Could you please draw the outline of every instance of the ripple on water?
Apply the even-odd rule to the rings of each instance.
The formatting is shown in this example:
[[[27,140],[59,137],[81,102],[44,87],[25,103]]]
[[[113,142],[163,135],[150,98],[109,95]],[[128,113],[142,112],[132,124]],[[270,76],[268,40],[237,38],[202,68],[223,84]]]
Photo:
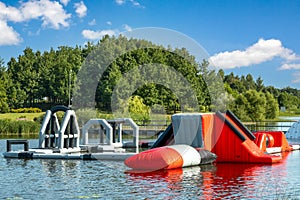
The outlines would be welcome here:
[[[300,173],[299,169],[300,163],[300,152],[296,151],[289,154],[284,162],[276,165],[227,164],[221,164],[162,171],[145,173],[134,173],[129,171],[122,162],[85,161],[75,160],[36,160],[4,159],[2,155],[0,158],[0,198],[25,199],[127,199],[211,199],[215,198],[224,199],[281,199],[300,198]],[[5,151],[5,140],[0,140],[0,150]],[[30,144],[37,144],[37,140],[32,140]]]

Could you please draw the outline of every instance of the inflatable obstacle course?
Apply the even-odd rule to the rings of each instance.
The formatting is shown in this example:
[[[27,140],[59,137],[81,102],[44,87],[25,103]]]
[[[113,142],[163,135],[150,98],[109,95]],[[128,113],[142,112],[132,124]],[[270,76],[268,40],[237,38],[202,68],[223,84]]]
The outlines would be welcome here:
[[[266,132],[264,131],[253,133],[246,128],[234,114],[229,111],[225,113],[206,113],[176,114],[172,116],[172,122],[169,126],[159,137],[154,143],[150,150],[137,154],[141,145],[139,142],[139,127],[129,118],[116,119],[112,120],[98,119],[92,119],[80,130],[78,125],[76,116],[74,111],[64,106],[57,106],[47,111],[39,133],[39,148],[28,149],[29,144],[28,141],[10,140],[7,143],[7,151],[3,155],[7,158],[31,158],[74,159],[95,159],[118,160],[124,160],[128,158],[124,163],[131,168],[144,169],[168,169],[210,163],[214,161],[221,162],[263,163],[270,164],[281,161],[282,157],[270,154],[274,153],[299,149],[299,145],[290,146],[287,141],[285,135],[279,131]],[[99,127],[98,134],[100,138],[96,143],[89,144],[89,129],[98,125]],[[132,141],[123,142],[123,124],[129,125],[132,130]],[[59,111],[66,112],[63,119],[60,124],[55,113]],[[24,144],[24,150],[13,151],[11,146],[17,144]],[[130,152],[126,149],[132,148]]]
[[[254,134],[244,126],[240,120],[230,111],[226,111],[225,113],[218,112],[214,113],[203,113],[181,114],[176,114],[172,116],[172,122],[164,132],[158,138],[151,148],[153,149],[170,145],[188,145],[195,148],[202,148],[211,152],[217,155],[216,163],[217,162],[261,163],[270,164],[282,161],[282,157],[279,155],[270,154],[286,151],[291,151],[292,149],[288,143],[283,132],[278,131],[268,132],[258,132]],[[138,158],[139,162],[143,162],[143,156]],[[148,160],[153,151],[149,151],[150,155],[146,155]],[[135,166],[130,166],[134,168]]]

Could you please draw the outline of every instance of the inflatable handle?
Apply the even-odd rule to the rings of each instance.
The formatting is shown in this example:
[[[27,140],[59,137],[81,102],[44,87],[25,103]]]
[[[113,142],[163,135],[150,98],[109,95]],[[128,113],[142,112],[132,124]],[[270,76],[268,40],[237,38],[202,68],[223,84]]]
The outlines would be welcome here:
[[[63,105],[58,105],[53,107],[49,110],[53,113],[51,114],[53,114],[59,111],[67,112],[65,111],[70,110],[72,109]]]
[[[226,119],[220,111],[217,111],[216,114],[219,118],[227,124],[234,132],[242,141],[243,143],[247,138],[241,133],[240,132],[240,131],[235,128],[231,122]]]
[[[255,140],[256,138],[253,134],[247,127],[243,125],[241,121],[229,110],[227,110],[226,113],[237,125],[241,130],[242,128],[242,132],[243,130],[244,132],[251,140]]]

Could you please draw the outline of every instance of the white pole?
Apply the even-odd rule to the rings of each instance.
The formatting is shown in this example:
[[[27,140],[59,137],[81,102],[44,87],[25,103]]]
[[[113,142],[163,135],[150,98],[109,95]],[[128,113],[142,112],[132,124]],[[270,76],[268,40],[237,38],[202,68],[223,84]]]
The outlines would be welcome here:
[[[69,82],[68,86],[69,84],[68,98],[68,107],[71,107],[71,77],[72,69],[70,69],[69,74]]]

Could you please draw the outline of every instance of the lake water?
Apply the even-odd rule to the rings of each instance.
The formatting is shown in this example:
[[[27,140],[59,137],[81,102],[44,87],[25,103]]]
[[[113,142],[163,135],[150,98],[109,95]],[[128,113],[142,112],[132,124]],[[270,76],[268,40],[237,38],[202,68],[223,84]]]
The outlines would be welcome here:
[[[271,165],[233,164],[219,164],[204,166],[147,173],[138,173],[130,172],[123,162],[109,161],[56,160],[38,160],[6,159],[0,156],[0,199],[128,199],[126,200],[134,199],[300,199],[300,151],[295,151],[285,155],[285,159],[282,163]],[[6,150],[6,140],[0,140],[0,153]],[[30,147],[37,147],[38,141],[36,140],[30,140]]]

